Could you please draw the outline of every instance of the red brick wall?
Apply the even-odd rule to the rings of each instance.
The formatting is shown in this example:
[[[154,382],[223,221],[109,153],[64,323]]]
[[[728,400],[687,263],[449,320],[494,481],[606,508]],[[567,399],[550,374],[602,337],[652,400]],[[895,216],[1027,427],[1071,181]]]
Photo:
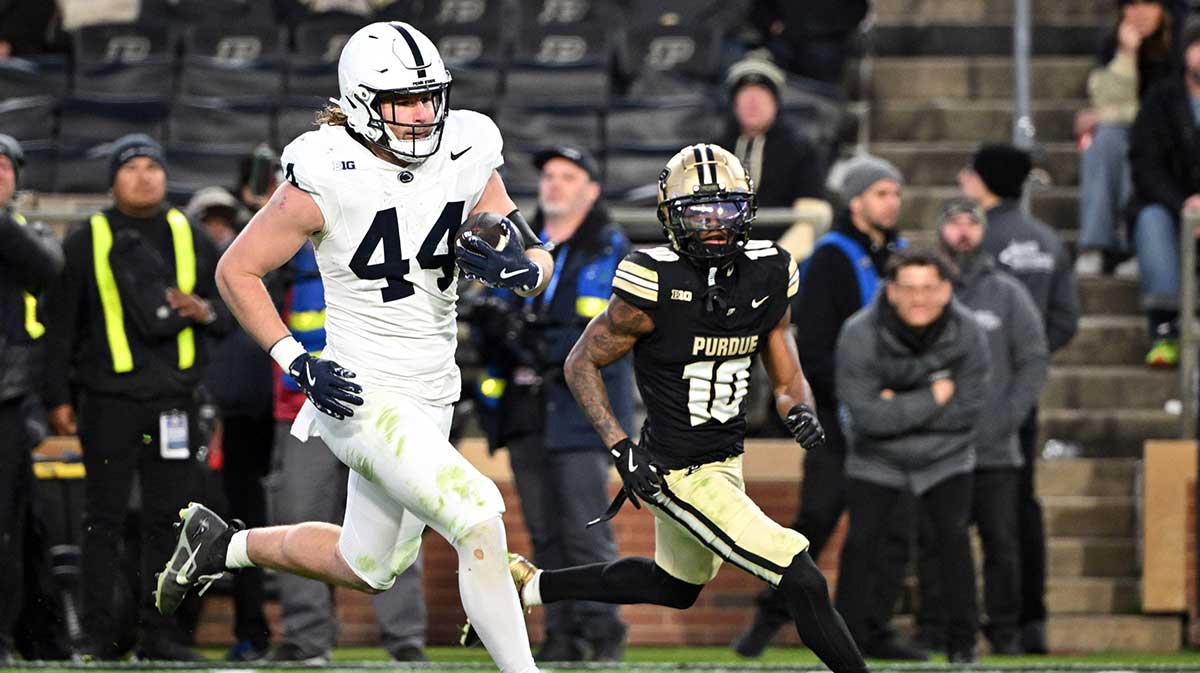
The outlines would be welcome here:
[[[751,620],[754,594],[763,586],[762,581],[726,564],[692,609],[684,612],[649,606],[625,606],[621,613],[631,627],[630,642],[636,644],[725,645]],[[426,601],[429,615],[428,636],[429,644],[449,644],[454,642],[464,616],[459,602],[456,575],[457,561],[451,546],[430,530],[424,541]],[[339,589],[337,598],[342,644],[375,644],[377,639],[373,610],[365,595]],[[653,556],[653,519],[646,511],[626,507],[614,521],[621,555]],[[780,522],[791,522],[796,510],[799,491],[798,482],[752,481],[747,490],[769,516]],[[232,618],[230,598],[216,595],[207,600],[198,638],[201,643],[225,644],[231,641]],[[528,555],[530,546],[513,485],[509,481],[499,484],[509,510],[505,517],[510,550]],[[845,526],[844,520],[819,562],[833,588],[836,579],[836,558],[842,544]],[[531,640],[538,642],[543,638],[540,607],[527,616]],[[268,607],[268,615],[277,634],[278,604]],[[788,643],[799,642],[793,630],[787,629],[784,635]]]

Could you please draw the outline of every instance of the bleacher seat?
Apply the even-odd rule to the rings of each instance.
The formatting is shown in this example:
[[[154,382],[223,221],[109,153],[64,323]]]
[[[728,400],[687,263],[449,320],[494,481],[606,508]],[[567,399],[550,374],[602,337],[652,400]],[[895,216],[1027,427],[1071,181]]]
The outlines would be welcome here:
[[[106,192],[110,187],[108,180],[108,167],[110,152],[110,142],[60,142],[55,147],[55,164],[53,184],[53,191],[63,193],[91,193]]]
[[[118,96],[139,98],[148,96],[169,97],[173,92],[178,37],[167,25],[145,24],[102,24],[79,28],[72,36],[74,52],[75,73],[73,90],[76,95]]]
[[[249,153],[241,146],[199,145],[171,143],[166,146],[165,151],[168,164],[168,189],[173,197],[189,195],[199,189],[210,186],[220,186],[231,190],[235,188],[239,180],[240,161]]]
[[[235,30],[240,26],[251,25],[268,25],[276,21],[273,3],[262,0],[142,0],[142,20],[148,19],[147,12],[151,11],[170,22],[186,24],[220,24]]]
[[[605,107],[608,103],[611,86],[611,53],[609,36],[602,27],[594,24],[574,24],[526,27],[514,45],[513,61],[506,74],[505,98],[508,103],[523,105],[555,105]]]
[[[724,27],[703,25],[633,26],[620,61],[626,79],[631,81],[645,77],[668,73],[692,80],[704,82],[715,82],[719,79],[720,49]]]
[[[674,150],[658,152],[654,151],[637,152],[631,151],[609,151],[606,157],[604,191],[612,201],[619,202],[654,202],[658,176],[667,162],[678,148]]]
[[[502,25],[505,19],[506,0],[423,0],[419,14],[411,23],[427,34],[436,27],[442,28],[455,25],[461,26],[479,24]]]
[[[45,95],[60,97],[66,94],[68,89],[68,78],[67,59],[62,56],[55,55],[27,58],[12,58],[0,59],[0,100],[37,95]]]
[[[385,5],[381,2],[375,2],[374,20],[381,21],[401,21],[420,26],[421,10],[425,3],[421,0],[393,0]]]
[[[532,163],[534,151],[506,145],[503,151],[504,163],[499,169],[507,192],[515,198],[536,196],[537,192],[540,173]]]
[[[213,144],[243,147],[247,152],[259,143],[272,141],[272,106],[259,102],[243,102],[212,98],[181,97],[172,104],[168,124],[168,137],[172,143],[185,144]]]
[[[698,104],[688,103],[677,105],[646,105],[624,104],[610,108],[605,117],[605,130],[606,146],[611,150],[654,151],[673,152],[684,146],[698,141],[717,137],[722,129],[723,116],[710,101]]]
[[[62,104],[58,138],[68,145],[106,143],[129,133],[144,133],[161,140],[167,108],[165,100],[158,98],[118,98],[99,96],[68,96]]]
[[[22,141],[22,148],[25,154],[25,167],[21,170],[19,188],[23,190],[44,191],[51,191],[54,187],[54,177],[57,153],[55,141],[47,139]]]
[[[218,24],[199,24],[189,28],[185,35],[184,45],[185,49],[181,71],[181,93],[185,95],[231,99],[274,98],[281,94],[283,87],[283,66],[286,54],[286,31],[278,26],[268,25],[227,26]]]
[[[301,134],[316,129],[315,120],[315,115],[325,104],[324,100],[316,98],[288,99],[276,109],[274,147],[281,149]]]
[[[293,31],[294,51],[287,59],[286,92],[291,96],[337,97],[339,93],[337,70],[338,60],[342,48],[351,35],[370,21],[362,17],[345,14],[329,13],[298,23]]]
[[[630,0],[624,4],[627,8],[626,17],[631,30],[639,30],[651,27],[667,28],[685,26],[715,26],[724,27],[735,26],[743,18],[745,11],[745,4],[736,0],[656,0],[652,2]]]
[[[599,152],[604,147],[600,115],[594,110],[587,108],[570,109],[566,108],[537,108],[510,106],[502,106],[495,116],[495,120],[501,131],[505,144],[527,150],[536,150],[555,145],[568,144],[582,146],[593,152]]]
[[[473,23],[449,22],[419,27],[436,46],[452,77],[451,102],[452,107],[489,110],[495,107],[501,86],[501,73],[504,68],[504,38],[500,23],[477,22]]]
[[[20,141],[39,140],[50,140],[54,138],[57,107],[57,101],[51,96],[29,96],[31,97],[0,99],[0,132],[11,136]]]
[[[554,26],[558,27],[599,24],[611,30],[620,24],[622,13],[616,0],[519,0],[521,24],[525,28]]]

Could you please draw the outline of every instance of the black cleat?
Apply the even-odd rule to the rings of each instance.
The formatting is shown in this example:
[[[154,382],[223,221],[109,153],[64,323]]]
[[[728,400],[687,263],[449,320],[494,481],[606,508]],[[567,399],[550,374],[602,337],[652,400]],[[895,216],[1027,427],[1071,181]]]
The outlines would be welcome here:
[[[211,510],[198,503],[190,503],[188,507],[180,510],[180,535],[174,552],[157,580],[157,588],[154,594],[156,607],[162,615],[170,615],[174,613],[190,589],[198,586],[200,596],[225,572],[225,557],[228,545],[234,532],[241,529],[240,522],[235,521],[233,526],[229,525]]]

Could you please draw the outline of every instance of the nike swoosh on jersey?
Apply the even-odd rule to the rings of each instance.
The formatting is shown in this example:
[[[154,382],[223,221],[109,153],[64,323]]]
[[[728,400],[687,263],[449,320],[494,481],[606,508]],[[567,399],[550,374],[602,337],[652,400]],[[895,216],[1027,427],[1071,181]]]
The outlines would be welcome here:
[[[759,299],[751,301],[752,308],[757,308],[763,304],[769,298],[770,294]]]
[[[499,275],[501,279],[508,279],[527,272],[529,269],[524,268],[514,271],[510,272],[507,270],[501,270]]]
[[[450,158],[452,161],[456,160],[473,148],[473,146],[469,146],[468,148],[464,149],[457,153],[451,151]]]

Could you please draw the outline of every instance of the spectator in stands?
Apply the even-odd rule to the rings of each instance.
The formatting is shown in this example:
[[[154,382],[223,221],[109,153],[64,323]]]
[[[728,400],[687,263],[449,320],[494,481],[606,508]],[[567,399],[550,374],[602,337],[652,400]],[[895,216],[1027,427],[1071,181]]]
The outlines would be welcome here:
[[[793,321],[799,326],[797,344],[802,366],[813,390],[818,417],[826,433],[826,445],[819,451],[806,452],[798,515],[791,526],[809,539],[811,557],[818,559],[846,506],[845,454],[846,442],[839,420],[839,400],[835,388],[835,348],[840,328],[851,315],[874,300],[882,270],[895,252],[906,245],[896,230],[900,212],[903,177],[893,164],[881,159],[863,155],[847,162],[838,192],[844,205],[835,216],[833,230],[818,240],[810,258],[801,265],[802,281],[793,310]],[[777,590],[768,589],[759,594],[754,622],[731,645],[741,656],[759,657],[779,628],[792,620]],[[852,632],[865,656],[890,659],[925,659],[925,654],[901,642],[886,628],[869,636]],[[909,536],[909,519],[900,509],[885,546],[890,586],[897,586],[904,574]],[[839,612],[860,615],[871,612],[885,628],[894,598],[871,590],[862,595],[861,605],[845,604],[842,591],[838,592]],[[880,579],[869,576],[852,580],[870,585]]]
[[[0,60],[11,57],[27,57],[61,49],[61,35],[54,3],[43,0],[11,0],[0,5]]]
[[[988,224],[982,247],[1026,286],[1038,307],[1046,332],[1047,345],[1051,353],[1068,344],[1078,329],[1079,309],[1077,286],[1070,260],[1056,233],[1047,225],[1020,208],[1020,200],[1026,180],[1032,168],[1032,158],[1027,152],[1010,144],[984,144],[973,155],[968,166],[958,172],[958,181],[964,195],[984,208]],[[1035,492],[1034,473],[1037,457],[1037,410],[1035,406],[1020,428],[1019,437],[1024,461],[1018,505],[1021,523],[1022,607],[1022,640],[1027,654],[1044,654],[1047,650],[1045,636],[1045,603],[1046,551],[1043,517]]]
[[[30,402],[40,408],[37,398],[42,376],[39,342],[45,331],[38,319],[36,297],[63,267],[62,249],[53,234],[40,223],[29,223],[14,207],[13,198],[25,157],[20,144],[10,136],[0,134],[0,237],[5,242],[0,248],[0,550],[0,622],[0,666],[12,663],[14,647],[13,636],[22,605],[24,552],[23,547],[26,518],[33,494],[32,450],[37,442],[27,429],[27,415]]]
[[[229,333],[209,339],[211,361],[203,381],[219,409],[223,458],[221,481],[228,509],[227,518],[240,518],[247,526],[260,527],[268,524],[263,480],[269,471],[274,434],[272,370],[270,357],[238,326]],[[234,575],[234,645],[225,657],[232,661],[252,661],[264,657],[269,651],[270,632],[263,610],[265,597],[263,571],[258,568],[248,568]],[[224,188],[210,187],[197,191],[185,210],[191,220],[203,225],[221,255],[233,241],[245,220],[241,204]]]
[[[811,141],[796,129],[780,114],[779,93],[786,76],[775,64],[764,58],[751,56],[736,63],[729,69],[726,79],[732,105],[732,114],[725,133],[718,144],[732,149],[749,172],[758,191],[758,206],[769,208],[792,208],[799,199],[824,199],[827,162]]]
[[[239,197],[243,206],[253,213],[265,206],[282,180],[282,168],[277,154],[268,144],[264,143],[256,147],[252,153],[243,158],[239,165]]]
[[[968,531],[976,441],[974,433],[983,413],[990,375],[987,338],[968,308],[953,300],[950,266],[937,254],[902,251],[889,261],[885,292],[847,321],[838,337],[836,387],[847,416],[846,492],[851,526],[841,556],[840,572],[859,578],[884,574],[878,542],[887,532],[892,512],[907,492],[915,495],[930,518],[938,557],[947,623],[947,653],[950,664],[974,663],[977,632],[974,567]],[[866,604],[872,587],[868,582],[838,582],[838,603],[852,634],[877,632],[871,615],[842,611],[841,603]]]
[[[754,0],[749,13],[749,21],[759,34],[762,44],[769,49],[776,62],[789,72],[838,87],[842,86],[845,64],[850,54],[852,36],[869,11],[869,0],[806,0],[802,3],[791,0]]]
[[[1026,287],[999,267],[994,258],[981,248],[987,219],[981,209],[969,199],[953,198],[943,206],[939,230],[941,247],[958,269],[953,291],[987,336],[992,372],[984,413],[976,429],[976,461],[970,517],[977,526],[983,544],[985,605],[988,622],[984,629],[994,654],[1023,655],[1019,625],[1021,593],[1020,582],[1019,521],[1016,514],[1022,456],[1017,436],[1019,426],[1036,403],[1046,379],[1049,355],[1040,315]],[[920,522],[920,609],[918,613],[918,641],[935,648],[945,643],[946,615],[939,585],[940,573],[931,513],[924,511]]]
[[[343,520],[349,471],[316,435],[303,442],[290,433],[291,426],[307,397],[291,377],[276,367],[274,385],[275,437],[271,472],[267,479],[272,525],[284,525],[307,521],[339,522]],[[281,609],[281,641],[266,659],[274,662],[329,663],[338,632],[332,586],[285,572],[276,576]],[[422,584],[422,561],[420,557],[396,579],[392,588],[371,598],[380,626],[382,645],[396,661],[425,661],[426,612]],[[320,353],[325,347],[325,310],[324,291],[312,243],[308,243],[280,270],[283,304],[281,314],[295,337],[310,353]]]
[[[1135,218],[1134,231],[1140,270],[1143,307],[1147,310],[1152,347],[1145,359],[1149,366],[1176,366],[1179,358],[1178,325],[1180,276],[1178,228],[1183,211],[1200,209],[1200,167],[1195,160],[1200,147],[1196,139],[1200,125],[1200,36],[1200,21],[1185,26],[1182,40],[1184,71],[1163,80],[1146,97],[1131,128],[1130,147],[1134,192],[1131,212]]]
[[[544,294],[525,300],[506,290],[490,291],[505,303],[490,302],[504,313],[517,313],[525,326],[520,339],[504,332],[513,321],[488,317],[485,311],[474,324],[490,374],[480,382],[480,403],[493,446],[507,446],[525,520],[532,541],[535,563],[544,570],[616,561],[617,549],[610,522],[586,525],[609,505],[608,476],[612,459],[563,379],[563,362],[591,319],[606,308],[616,267],[631,247],[620,225],[613,222],[602,199],[598,165],[590,153],[578,147],[560,146],[535,154],[533,163],[540,170],[538,208],[532,224],[556,259],[556,274]],[[626,631],[615,605],[581,601],[563,601],[546,607],[546,637],[536,657],[538,661],[621,660]],[[604,369],[603,374],[617,418],[632,427],[634,402],[631,358],[624,358]]]
[[[143,659],[199,660],[198,654],[179,644],[176,624],[154,609],[155,575],[174,546],[173,522],[201,486],[203,468],[195,394],[209,360],[205,335],[227,333],[233,320],[218,295],[213,278],[218,252],[203,231],[166,203],[166,170],[161,146],[147,135],[131,134],[114,141],[108,169],[114,204],[96,214],[64,240],[65,270],[50,287],[46,300],[47,400],[51,423],[58,434],[80,434],[87,474],[82,571],[84,622],[91,654],[98,659],[116,658],[113,577],[117,574],[118,550],[134,476],[138,475],[141,493],[140,640],[136,650]]]
[[[1077,113],[1075,127],[1080,149],[1079,245],[1081,252],[1076,262],[1076,274],[1093,275],[1112,270],[1119,259],[1128,256],[1128,247],[1121,242],[1124,227],[1117,226],[1132,191],[1128,155],[1129,126],[1137,113],[1139,103],[1156,82],[1170,74],[1174,60],[1172,52],[1172,17],[1166,0],[1119,0],[1120,15],[1116,28],[1106,37],[1099,55],[1099,64],[1088,77],[1089,107]],[[1120,275],[1130,275],[1133,263],[1122,265]]]

